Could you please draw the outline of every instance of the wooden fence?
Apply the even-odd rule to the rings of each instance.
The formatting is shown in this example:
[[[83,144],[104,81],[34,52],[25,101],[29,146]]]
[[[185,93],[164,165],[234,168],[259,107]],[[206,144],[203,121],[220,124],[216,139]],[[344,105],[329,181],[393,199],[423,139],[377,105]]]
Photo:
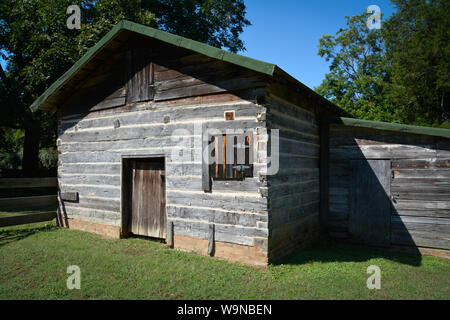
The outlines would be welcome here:
[[[29,214],[20,214],[4,217],[0,217],[0,227],[53,220],[56,216],[56,210],[48,211],[48,206],[57,206],[57,199],[56,190],[50,194],[42,194],[42,193],[57,187],[57,177],[50,177],[48,178],[4,178],[0,179],[0,190],[8,197],[0,197],[0,211],[16,209],[34,208]],[[39,195],[22,196],[23,195],[36,193],[37,190]],[[45,206],[47,210],[39,210]],[[21,196],[14,196],[15,193]],[[15,190],[20,190],[20,192],[15,192]]]

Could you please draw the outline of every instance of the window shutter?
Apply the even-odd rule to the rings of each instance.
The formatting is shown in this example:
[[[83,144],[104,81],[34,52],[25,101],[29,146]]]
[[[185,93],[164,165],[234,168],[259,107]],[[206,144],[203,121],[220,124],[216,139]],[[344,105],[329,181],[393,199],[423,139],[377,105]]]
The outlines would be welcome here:
[[[202,188],[204,191],[211,192],[211,186],[212,168],[209,162],[209,157],[205,157],[205,153],[211,156],[212,150],[212,143],[215,137],[208,136],[207,131],[207,126],[203,123],[202,130]]]
[[[126,92],[126,103],[145,101],[152,100],[154,96],[154,72],[153,64],[151,61],[151,51],[147,48],[136,48],[126,52],[125,59]]]

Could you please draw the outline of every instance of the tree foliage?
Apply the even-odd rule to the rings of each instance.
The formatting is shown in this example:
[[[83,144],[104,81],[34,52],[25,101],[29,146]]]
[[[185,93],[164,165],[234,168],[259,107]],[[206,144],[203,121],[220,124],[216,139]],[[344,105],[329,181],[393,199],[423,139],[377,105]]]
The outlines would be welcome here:
[[[323,57],[330,62],[330,73],[326,74],[324,81],[316,90],[321,94],[357,117],[369,119],[391,121],[392,108],[384,101],[389,89],[387,84],[390,80],[391,75],[385,59],[384,46],[380,30],[375,29],[371,30],[367,28],[366,23],[368,15],[364,14],[347,18],[347,28],[338,30],[336,36],[324,35],[319,42],[319,55]]]
[[[396,5],[397,11],[383,26],[383,35],[386,45],[386,58],[391,62],[392,74],[392,103],[397,106],[401,106],[404,111],[403,121],[409,123],[419,123],[437,125],[450,121],[450,107],[449,103],[450,83],[450,21],[449,17],[450,9],[450,0],[391,0]]]
[[[447,16],[450,8],[448,1],[434,0],[391,0],[396,7],[395,13],[383,23],[381,29],[368,30],[366,24],[369,14],[365,13],[347,18],[347,27],[339,30],[335,36],[325,35],[319,40],[319,55],[330,61],[330,70],[320,86],[316,88],[318,92],[359,118],[420,125],[446,126],[450,116],[448,103],[449,93],[450,48],[449,43],[450,21]]]
[[[0,69],[0,126],[25,130],[23,163],[28,175],[34,174],[39,157],[39,149],[54,148],[56,133],[56,122],[54,117],[46,113],[31,113],[28,106],[49,86],[56,80],[91,47],[97,43],[115,24],[124,19],[168,31],[235,52],[246,49],[239,36],[245,26],[251,24],[245,17],[245,6],[242,0],[73,0],[2,0],[0,4],[0,53],[7,64],[6,70]],[[66,25],[67,17],[67,7],[75,4],[81,7],[81,30],[69,30]]]

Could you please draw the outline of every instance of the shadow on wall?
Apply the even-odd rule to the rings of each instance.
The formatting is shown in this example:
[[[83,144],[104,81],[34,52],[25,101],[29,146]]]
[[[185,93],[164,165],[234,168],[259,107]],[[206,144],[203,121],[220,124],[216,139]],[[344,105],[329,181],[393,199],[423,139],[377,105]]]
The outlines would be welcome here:
[[[347,242],[411,252],[415,254],[416,258],[407,259],[409,264],[420,265],[421,261],[419,247],[424,247],[448,249],[449,218],[448,201],[450,196],[448,178],[448,158],[450,147],[448,139],[433,136],[384,131],[373,129],[342,126],[334,126],[330,138],[330,160],[329,164],[330,192],[330,203],[327,222],[327,229],[333,228],[333,221],[329,219],[346,212],[343,226],[347,235]]]
[[[379,250],[368,249],[366,254],[364,249],[355,250],[356,257],[360,259],[369,259],[379,257],[390,259],[403,263],[415,266],[421,266],[421,255],[407,227],[403,222],[395,206],[396,200],[393,196],[391,187],[394,177],[392,167],[392,154],[396,151],[387,151],[384,146],[375,144],[370,146],[370,151],[367,156],[362,152],[361,147],[366,139],[384,143],[399,143],[395,137],[391,137],[380,132],[375,132],[376,137],[369,137],[364,134],[358,135],[359,129],[351,130],[353,138],[343,139],[350,144],[341,149],[342,153],[334,156],[340,158],[344,171],[348,174],[341,177],[342,181],[338,182],[345,186],[346,191],[341,194],[348,211],[346,219],[347,235],[346,242],[366,246],[371,246],[388,249],[394,246],[403,246],[408,251],[408,255],[403,254],[399,255],[384,253]],[[329,177],[340,177],[330,172]],[[344,256],[353,257],[352,253]],[[363,138],[358,141],[359,136]],[[333,157],[330,151],[330,158]],[[392,241],[395,236],[396,241]]]
[[[327,262],[361,262],[376,258],[383,258],[414,266],[420,266],[422,259],[421,255],[409,231],[400,218],[394,205],[395,199],[391,198],[391,185],[392,177],[391,160],[385,159],[366,159],[361,151],[359,155],[352,154],[351,159],[341,162],[347,167],[343,170],[348,175],[342,175],[337,183],[341,186],[342,195],[339,200],[349,209],[345,218],[347,238],[338,240],[328,239],[320,240],[307,249],[301,250],[281,260],[275,264],[301,264],[314,261]],[[391,238],[393,234],[405,244],[409,244],[404,248],[407,253],[398,253],[386,252],[393,244]]]
[[[420,266],[422,259],[419,247],[440,248],[448,250],[449,213],[447,201],[449,194],[448,171],[450,144],[448,140],[436,137],[358,128],[344,128],[342,137],[335,132],[330,138],[330,157],[328,161],[329,172],[328,177],[330,196],[329,209],[323,222],[324,228],[331,237],[340,234],[339,239],[348,244],[362,245],[355,252],[327,243],[317,250],[316,254],[312,251],[297,252],[283,262],[296,264],[308,261],[361,261],[381,257],[414,266]],[[386,253],[382,250],[403,252],[402,254]]]

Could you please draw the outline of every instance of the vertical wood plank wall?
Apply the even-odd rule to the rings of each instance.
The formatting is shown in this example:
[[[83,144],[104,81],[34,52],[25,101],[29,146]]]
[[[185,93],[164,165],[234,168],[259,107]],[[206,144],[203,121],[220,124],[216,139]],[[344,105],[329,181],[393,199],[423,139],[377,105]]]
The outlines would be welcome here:
[[[319,222],[319,130],[313,106],[308,110],[271,93],[267,100],[268,112],[267,117],[268,129],[279,129],[279,170],[277,174],[267,176],[268,186],[268,195],[270,206],[270,221],[269,260],[275,260],[290,253],[296,249],[305,245],[318,234]]]
[[[332,124],[330,128],[329,153],[330,157],[329,170],[329,208],[328,215],[324,220],[327,224],[327,229],[330,236],[340,238],[351,238],[348,229],[348,220],[351,207],[351,174],[350,159],[386,159],[391,160],[393,177],[391,187],[392,202],[390,244],[394,246],[421,247],[445,249],[450,250],[450,140],[444,138],[365,128],[343,126],[338,124]]]

